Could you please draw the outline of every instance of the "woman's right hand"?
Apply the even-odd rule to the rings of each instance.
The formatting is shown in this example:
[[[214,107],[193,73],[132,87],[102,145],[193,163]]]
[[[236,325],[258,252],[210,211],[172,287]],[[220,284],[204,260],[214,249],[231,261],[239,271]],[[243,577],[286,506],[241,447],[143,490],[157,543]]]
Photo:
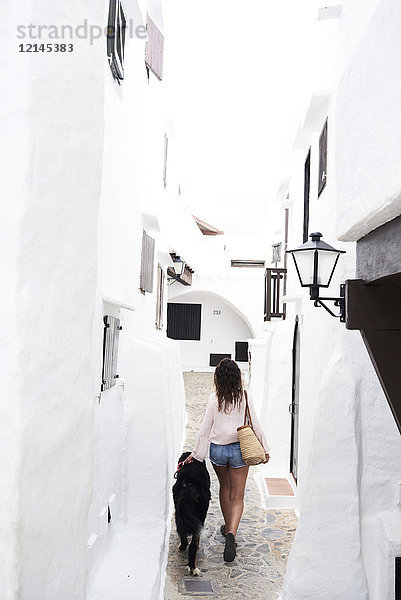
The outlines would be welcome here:
[[[192,453],[183,461],[183,465],[189,463],[190,461],[191,463],[193,459],[193,455]]]
[[[270,457],[271,456],[267,453],[266,452],[265,459],[263,462],[263,464],[265,464],[269,461]]]

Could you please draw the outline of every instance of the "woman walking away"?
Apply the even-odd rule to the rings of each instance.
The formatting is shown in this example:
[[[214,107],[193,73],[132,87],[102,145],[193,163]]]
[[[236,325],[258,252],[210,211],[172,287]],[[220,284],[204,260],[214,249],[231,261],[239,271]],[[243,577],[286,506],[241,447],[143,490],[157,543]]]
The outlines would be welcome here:
[[[220,530],[225,538],[224,561],[229,562],[234,560],[236,553],[236,536],[244,505],[244,491],[249,468],[242,459],[238,437],[237,428],[244,424],[246,402],[240,370],[234,360],[224,358],[216,368],[214,376],[215,392],[210,395],[202,425],[196,441],[194,450],[187,460],[195,459],[200,461],[204,461],[210,441],[210,458],[220,484],[219,494],[220,506],[225,521]],[[265,451],[265,459],[264,463],[268,462],[270,449],[255,413],[252,402],[248,400],[254,430]]]

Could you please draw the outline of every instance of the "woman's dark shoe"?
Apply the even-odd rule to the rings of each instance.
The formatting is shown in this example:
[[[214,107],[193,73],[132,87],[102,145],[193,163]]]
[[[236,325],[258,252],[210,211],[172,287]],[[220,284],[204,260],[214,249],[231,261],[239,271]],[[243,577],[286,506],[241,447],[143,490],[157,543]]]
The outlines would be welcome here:
[[[225,524],[223,524],[222,526],[221,524],[220,531],[224,538],[225,536],[226,538],[225,528]]]
[[[224,552],[223,556],[225,562],[232,562],[234,559],[236,555],[236,544],[234,535],[231,533],[227,533],[226,535],[226,539]]]

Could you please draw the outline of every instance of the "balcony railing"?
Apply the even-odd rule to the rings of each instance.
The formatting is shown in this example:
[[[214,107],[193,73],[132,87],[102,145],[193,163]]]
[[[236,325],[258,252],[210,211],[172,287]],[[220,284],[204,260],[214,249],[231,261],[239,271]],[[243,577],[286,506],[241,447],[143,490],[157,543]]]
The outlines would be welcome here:
[[[272,318],[285,319],[286,313],[286,306],[282,299],[285,293],[287,269],[281,268],[274,268],[272,269],[266,269],[265,274],[265,288],[264,311],[264,321],[271,321]]]

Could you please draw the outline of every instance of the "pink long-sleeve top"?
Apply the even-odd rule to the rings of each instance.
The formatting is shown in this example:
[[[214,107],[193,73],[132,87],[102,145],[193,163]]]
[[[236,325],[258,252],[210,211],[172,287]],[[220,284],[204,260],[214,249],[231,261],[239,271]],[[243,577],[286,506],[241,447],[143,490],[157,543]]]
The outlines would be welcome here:
[[[209,398],[205,415],[192,454],[196,460],[203,461],[207,455],[209,442],[222,445],[238,442],[238,435],[237,428],[244,424],[244,419],[246,403],[244,394],[240,407],[233,408],[230,413],[218,412],[218,399],[216,393],[212,393]],[[270,453],[270,449],[254,409],[252,401],[248,394],[248,403],[254,430],[266,453]]]

